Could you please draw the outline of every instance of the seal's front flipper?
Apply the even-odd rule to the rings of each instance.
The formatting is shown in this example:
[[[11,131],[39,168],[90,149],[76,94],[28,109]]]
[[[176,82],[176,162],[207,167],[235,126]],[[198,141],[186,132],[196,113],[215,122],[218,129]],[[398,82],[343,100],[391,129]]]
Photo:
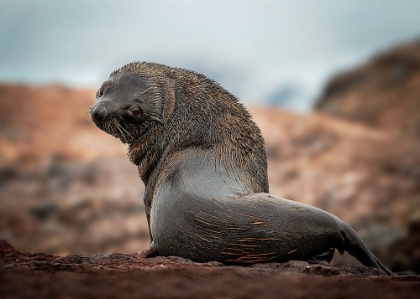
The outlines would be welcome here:
[[[334,248],[330,248],[330,249],[318,255],[312,257],[312,258],[305,260],[310,264],[319,264],[323,262],[325,262],[330,263],[333,258],[335,251],[335,249]]]
[[[149,258],[153,258],[157,256],[158,255],[157,252],[152,249],[148,249],[150,250],[144,250],[137,252],[138,256],[139,257],[145,259]]]

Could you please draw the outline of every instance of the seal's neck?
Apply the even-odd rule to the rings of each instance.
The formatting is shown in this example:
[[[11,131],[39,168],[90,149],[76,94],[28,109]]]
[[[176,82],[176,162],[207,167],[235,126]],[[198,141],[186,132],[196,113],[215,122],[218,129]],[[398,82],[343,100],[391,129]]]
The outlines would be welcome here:
[[[153,170],[161,159],[163,155],[164,151],[164,147],[165,141],[162,137],[162,127],[158,126],[149,131],[140,139],[129,145],[127,154],[131,162],[138,167],[139,175],[146,186],[148,181],[148,180]]]

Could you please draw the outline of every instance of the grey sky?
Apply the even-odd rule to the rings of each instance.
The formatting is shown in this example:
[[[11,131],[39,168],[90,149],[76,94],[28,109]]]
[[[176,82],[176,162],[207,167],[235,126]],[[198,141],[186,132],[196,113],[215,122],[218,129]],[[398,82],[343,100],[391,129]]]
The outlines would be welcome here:
[[[297,98],[287,105],[292,108],[304,110],[321,89],[326,80],[337,71],[362,62],[378,51],[397,43],[420,37],[420,1],[375,1],[371,0],[347,1],[310,0],[302,1],[226,1],[213,0],[194,1],[190,0],[164,1],[130,1],[126,0],[110,1],[101,0],[93,1],[0,0],[0,80],[29,82],[34,84],[56,82],[73,86],[96,87],[115,69],[130,61],[148,60],[176,66],[194,69],[212,77],[247,103],[257,104],[267,102],[270,96],[284,86],[298,89]]]

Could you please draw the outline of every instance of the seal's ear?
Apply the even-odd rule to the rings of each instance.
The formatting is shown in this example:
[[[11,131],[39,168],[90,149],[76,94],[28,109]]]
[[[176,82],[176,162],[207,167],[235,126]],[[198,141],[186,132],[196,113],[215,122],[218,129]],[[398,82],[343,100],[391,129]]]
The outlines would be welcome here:
[[[130,104],[139,105],[142,111],[142,113],[145,119],[155,121],[163,124],[162,118],[163,110],[163,101],[162,94],[160,90],[150,86],[140,91],[135,91],[131,96]]]
[[[161,120],[164,122],[168,122],[172,117],[173,113],[175,109],[176,96],[176,92],[175,88],[173,84],[169,84],[163,88],[159,89],[162,90],[160,97],[161,96],[162,107]]]

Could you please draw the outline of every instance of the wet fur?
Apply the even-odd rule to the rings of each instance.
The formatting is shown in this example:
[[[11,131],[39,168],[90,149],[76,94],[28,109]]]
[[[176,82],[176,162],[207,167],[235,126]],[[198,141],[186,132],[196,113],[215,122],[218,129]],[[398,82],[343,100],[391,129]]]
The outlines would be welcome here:
[[[281,262],[293,259],[313,260],[336,248],[342,251],[347,251],[364,264],[392,273],[376,259],[350,227],[338,218],[320,209],[277,197],[268,194],[267,166],[263,139],[260,131],[249,114],[235,97],[214,81],[194,72],[152,63],[131,63],[114,72],[98,92],[98,100],[92,108],[97,109],[106,104],[112,115],[106,122],[93,120],[98,127],[128,144],[128,155],[131,161],[138,166],[140,176],[146,186],[144,201],[152,242],[152,249],[162,255],[176,255],[202,262],[214,260],[226,263],[249,264],[260,262]],[[125,110],[133,103],[142,107],[142,116],[135,119],[127,118]]]

